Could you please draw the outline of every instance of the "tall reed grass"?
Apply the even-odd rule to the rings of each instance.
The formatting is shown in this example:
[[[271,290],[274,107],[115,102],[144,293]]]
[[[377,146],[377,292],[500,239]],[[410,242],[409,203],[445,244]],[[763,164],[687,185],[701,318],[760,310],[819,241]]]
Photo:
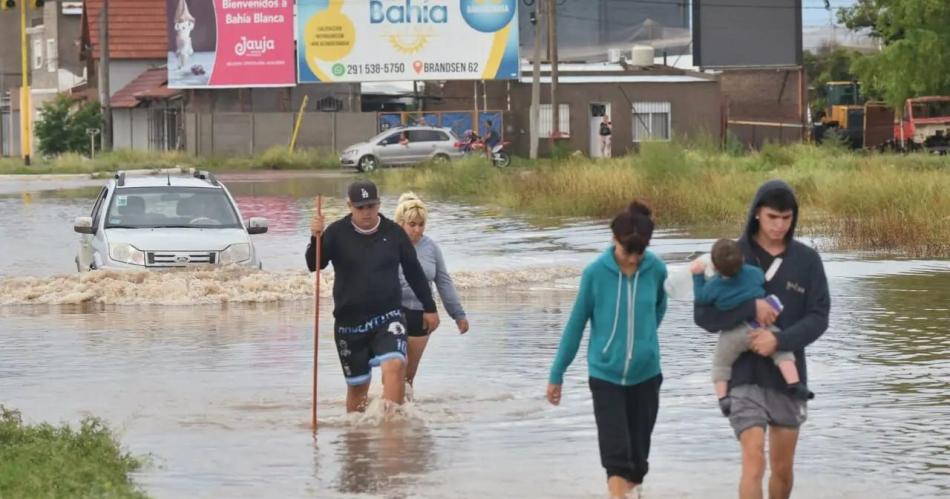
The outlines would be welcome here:
[[[950,157],[919,155],[886,155],[852,152],[839,147],[787,146],[766,145],[760,152],[736,155],[701,147],[688,147],[675,143],[645,143],[639,154],[608,160],[573,158],[561,161],[519,162],[505,171],[490,167],[483,158],[470,158],[447,165],[432,165],[415,169],[383,170],[375,175],[390,189],[410,189],[492,205],[542,216],[579,216],[609,218],[637,196],[651,201],[660,225],[694,228],[728,225],[737,229],[744,223],[750,200],[761,183],[771,178],[783,178],[795,188],[802,207],[801,230],[805,233],[831,236],[835,249],[887,252],[911,256],[950,257]]]
[[[284,146],[276,146],[254,155],[203,158],[190,155],[182,151],[166,152],[147,152],[127,150],[121,150],[100,155],[93,159],[74,153],[68,153],[51,158],[38,158],[32,166],[25,166],[20,158],[0,158],[0,174],[88,174],[121,170],[156,169],[180,167],[187,168],[193,167],[215,171],[278,170],[328,169],[340,167],[338,157],[333,152],[314,149],[302,149],[291,152]]]

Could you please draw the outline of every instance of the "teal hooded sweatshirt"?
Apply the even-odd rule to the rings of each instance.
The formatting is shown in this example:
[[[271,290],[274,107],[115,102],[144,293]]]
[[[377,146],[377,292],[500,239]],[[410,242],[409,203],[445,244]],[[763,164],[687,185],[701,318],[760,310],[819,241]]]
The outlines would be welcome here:
[[[565,371],[575,358],[587,323],[592,323],[588,351],[589,376],[619,385],[628,386],[638,384],[661,373],[657,330],[667,308],[667,298],[663,287],[667,274],[665,263],[649,250],[645,252],[636,273],[628,278],[621,271],[614,256],[613,245],[584,270],[573,309],[564,330],[549,378],[551,384],[562,384]]]

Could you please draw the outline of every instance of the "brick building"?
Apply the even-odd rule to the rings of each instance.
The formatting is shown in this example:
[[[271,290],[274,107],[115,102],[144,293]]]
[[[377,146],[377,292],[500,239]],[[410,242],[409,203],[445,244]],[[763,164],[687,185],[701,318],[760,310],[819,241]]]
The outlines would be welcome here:
[[[625,69],[619,64],[600,63],[596,64],[559,64],[559,86],[560,132],[565,135],[566,148],[594,157],[599,156],[599,124],[606,113],[613,124],[613,155],[617,156],[636,149],[639,143],[650,140],[670,140],[676,137],[708,136],[718,140],[722,132],[720,82],[715,76],[696,72],[661,66]],[[490,81],[486,82],[452,81],[436,87],[428,94],[425,105],[426,111],[440,111],[473,109],[477,87],[479,109],[504,111],[504,138],[512,142],[512,150],[515,154],[527,156],[530,148],[531,68],[525,65],[519,81]],[[541,82],[540,136],[539,154],[544,155],[551,151],[552,110],[550,103],[550,67],[543,64]]]

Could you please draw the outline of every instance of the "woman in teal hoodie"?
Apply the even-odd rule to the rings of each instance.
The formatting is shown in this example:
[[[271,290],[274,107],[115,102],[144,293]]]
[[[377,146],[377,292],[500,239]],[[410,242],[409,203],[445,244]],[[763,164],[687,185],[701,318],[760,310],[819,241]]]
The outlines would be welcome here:
[[[576,356],[586,324],[591,323],[588,357],[589,384],[592,394],[602,464],[608,475],[608,488],[612,497],[623,497],[641,482],[648,471],[650,440],[658,411],[659,391],[662,380],[657,330],[666,310],[667,300],[663,285],[668,273],[664,262],[647,248],[654,228],[651,210],[643,202],[635,201],[612,221],[613,245],[584,270],[573,310],[567,323],[550,373],[547,398],[554,405],[559,404],[564,373]]]

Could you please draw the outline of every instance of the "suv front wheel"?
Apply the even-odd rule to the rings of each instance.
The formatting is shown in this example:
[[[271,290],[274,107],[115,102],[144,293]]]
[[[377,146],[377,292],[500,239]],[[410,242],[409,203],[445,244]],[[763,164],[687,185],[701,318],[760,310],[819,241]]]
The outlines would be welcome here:
[[[375,170],[378,166],[378,159],[371,155],[367,155],[360,158],[357,167],[358,171],[363,172],[371,172]]]

